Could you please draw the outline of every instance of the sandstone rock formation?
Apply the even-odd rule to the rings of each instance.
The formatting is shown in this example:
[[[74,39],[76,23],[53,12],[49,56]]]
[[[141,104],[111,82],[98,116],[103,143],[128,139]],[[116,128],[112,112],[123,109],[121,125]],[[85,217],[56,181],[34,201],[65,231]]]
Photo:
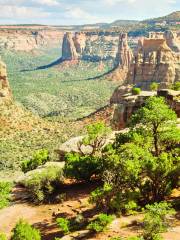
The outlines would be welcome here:
[[[0,28],[0,49],[10,50],[17,51],[21,51],[30,52],[30,51],[44,47],[59,47],[62,42],[63,36],[64,35],[63,31],[58,30],[49,28],[43,29],[36,29],[32,30],[28,29],[20,29],[16,28],[10,29],[4,29]]]
[[[123,82],[125,78],[126,79],[128,71],[130,67],[133,57],[133,53],[131,49],[128,44],[128,38],[126,33],[121,33],[119,37],[119,42],[118,49],[116,57],[116,64],[117,64],[115,69],[112,74],[109,74],[108,78],[111,80],[115,80],[121,82]]]
[[[140,95],[133,95],[130,93],[122,95],[121,94],[121,98],[115,100],[114,98],[111,102],[116,103],[114,106],[114,112],[112,121],[112,125],[114,129],[119,130],[125,128],[125,127],[133,113],[138,109],[144,105],[145,100],[151,96],[161,96],[165,97],[166,100],[169,105],[176,113],[179,118],[180,116],[180,91],[176,91],[170,90],[164,89],[166,90],[159,90],[158,92],[144,91],[141,92]]]
[[[72,33],[66,33],[64,36],[63,40],[62,49],[62,59],[63,61],[68,60],[66,61],[73,60],[78,60],[78,55],[74,42]]]
[[[168,31],[167,31],[164,33],[164,37],[166,40],[167,45],[175,52],[179,53],[180,51],[180,38],[178,38],[178,36],[176,32]]]
[[[86,45],[86,38],[87,40],[85,33],[76,32],[74,37],[73,39],[76,50],[80,57],[81,56],[82,56],[84,52]]]
[[[79,60],[81,59],[86,60],[97,61],[109,59],[114,60],[116,57],[117,52],[118,48],[118,43],[119,35],[118,33],[110,32],[81,32],[71,33],[67,32],[69,33],[65,33],[63,41],[62,52],[62,59],[63,61],[68,60],[75,60],[73,59]],[[70,45],[70,47],[67,46]]]
[[[119,67],[111,74],[111,78],[116,80],[120,80],[120,83],[127,85],[134,85],[143,89],[148,90],[152,82],[158,82],[160,88],[165,88],[172,84],[180,79],[180,52],[178,52],[178,38],[175,33],[167,32],[163,34],[161,33],[149,33],[150,38],[143,38],[139,39],[138,45],[133,54],[132,53],[127,46],[127,36],[120,40],[119,49],[118,53],[119,59]],[[122,69],[126,69],[126,71],[122,71]]]
[[[168,86],[174,82],[176,77],[176,68],[177,58],[173,52],[168,46],[165,39],[148,39],[144,38],[144,39],[139,40],[138,47],[134,55],[134,60],[131,64],[127,75],[126,82],[128,84],[132,84],[140,87],[147,90],[152,82],[156,82],[160,84],[160,88],[164,88]]]
[[[6,65],[0,60],[0,103],[5,102],[7,102],[11,100],[11,91],[10,89],[8,80],[7,75]]]
[[[118,64],[121,68],[129,68],[132,60],[133,56],[132,50],[130,48],[128,44],[128,40],[127,33],[122,33],[124,34],[120,34],[119,41],[118,51],[117,53],[116,60]]]

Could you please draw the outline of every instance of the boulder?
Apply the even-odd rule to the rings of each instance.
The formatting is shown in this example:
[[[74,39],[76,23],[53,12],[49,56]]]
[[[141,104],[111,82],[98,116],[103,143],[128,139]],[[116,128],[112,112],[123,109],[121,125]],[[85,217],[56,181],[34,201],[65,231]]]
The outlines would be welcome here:
[[[59,159],[60,161],[64,161],[64,158],[67,153],[81,153],[79,147],[78,147],[81,142],[85,136],[78,136],[70,139],[64,143],[59,147],[60,148],[54,151],[59,155]],[[113,142],[117,133],[119,133],[116,131],[112,131],[107,138],[105,143],[104,146],[111,142]],[[89,146],[81,145],[81,149],[84,154],[90,154],[92,151],[92,147],[88,145]]]
[[[16,181],[18,183],[22,184],[29,179],[31,179],[34,175],[42,173],[43,171],[51,167],[57,169],[61,170],[61,168],[62,170],[65,164],[64,162],[48,162],[43,165],[38,167],[38,168],[28,172],[19,177]]]

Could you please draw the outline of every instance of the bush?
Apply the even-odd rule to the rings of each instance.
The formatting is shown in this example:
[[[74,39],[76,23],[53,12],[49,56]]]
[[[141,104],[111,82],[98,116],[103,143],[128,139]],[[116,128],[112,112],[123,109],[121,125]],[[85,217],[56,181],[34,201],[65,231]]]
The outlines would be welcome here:
[[[5,234],[4,233],[0,233],[0,240],[7,240],[7,238]]]
[[[110,199],[111,199],[109,195],[110,193],[111,195],[112,188],[111,186],[105,183],[103,187],[100,187],[91,192],[89,200],[89,202],[93,204],[95,203],[98,208],[102,208],[107,209],[109,207],[110,203]]]
[[[32,170],[36,169],[37,167],[42,165],[46,163],[49,159],[49,154],[48,150],[44,149],[38,151],[33,155],[32,159],[26,160],[24,160],[21,164],[21,168],[24,173],[25,173]]]
[[[176,82],[172,85],[171,89],[172,87],[173,90],[180,91],[180,82]]]
[[[143,235],[145,240],[157,240],[162,239],[160,235],[159,234],[163,232],[167,231],[168,226],[167,215],[176,213],[175,212],[167,202],[159,202],[161,203],[156,203],[153,205],[146,205],[146,213],[144,219],[144,233]]]
[[[75,178],[77,180],[82,180],[89,181],[93,175],[98,175],[100,172],[100,159],[94,156],[90,156],[86,155],[87,156],[81,156],[78,154],[76,154],[70,153],[66,155],[65,160],[65,175],[71,178]]]
[[[57,218],[56,221],[58,226],[63,233],[64,234],[66,235],[67,234],[70,232],[70,221],[68,219],[62,218]]]
[[[49,201],[49,197],[54,193],[58,185],[63,182],[63,170],[61,166],[61,168],[56,166],[50,166],[46,168],[45,168],[39,172],[34,173],[26,178],[22,183],[27,189],[29,191],[31,199],[34,203],[39,203]]]
[[[9,205],[10,199],[10,195],[12,188],[12,184],[8,182],[0,182],[0,209],[1,209]]]
[[[141,89],[139,88],[134,87],[132,90],[132,94],[135,95],[139,95],[141,93]]]
[[[96,220],[91,222],[87,227],[88,229],[93,231],[97,233],[106,230],[107,226],[113,221],[114,217],[113,215],[102,214],[98,214],[100,215],[96,218]]]
[[[136,202],[132,200],[130,201],[126,204],[125,205],[124,207],[127,214],[130,215],[135,214],[138,209],[138,206]]]
[[[13,234],[11,240],[41,240],[41,236],[39,230],[38,230],[34,228],[29,224],[25,221],[24,220],[20,220],[16,225],[14,229],[13,230]]]
[[[157,91],[158,89],[159,84],[155,82],[153,82],[150,86],[151,91]]]
[[[81,145],[83,145],[88,146],[88,145],[92,148],[92,152],[88,155],[94,156],[98,155],[98,157],[101,153],[101,151],[105,143],[107,138],[111,131],[112,130],[103,123],[105,122],[96,122],[92,124],[91,124],[86,127],[87,135],[82,141],[82,142],[79,147],[81,151]],[[81,153],[84,155],[85,155],[82,151]]]

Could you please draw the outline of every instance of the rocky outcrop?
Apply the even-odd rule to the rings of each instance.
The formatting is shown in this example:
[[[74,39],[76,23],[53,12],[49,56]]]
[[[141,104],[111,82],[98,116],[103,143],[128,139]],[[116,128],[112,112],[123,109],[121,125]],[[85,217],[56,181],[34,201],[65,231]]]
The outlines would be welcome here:
[[[167,31],[164,33],[164,37],[166,40],[167,45],[175,52],[179,53],[180,51],[180,38],[179,40],[178,36],[176,32],[169,31]]]
[[[111,80],[113,80],[121,82],[123,82],[125,78],[126,79],[128,72],[129,69],[133,58],[133,53],[131,49],[128,44],[128,38],[126,33],[122,33],[121,35],[120,33],[119,40],[118,51],[116,57],[116,67],[113,73],[109,74],[108,78]]]
[[[168,46],[165,39],[149,39],[146,38],[139,40],[138,47],[134,55],[134,59],[130,66],[126,80],[126,84],[132,84],[142,88],[143,89],[147,90],[152,82],[156,82],[160,84],[160,88],[165,88],[174,83],[176,76],[176,65],[178,62],[176,55],[174,53]]]
[[[143,91],[138,95],[132,95],[132,93],[121,95],[121,97],[115,101],[115,99],[111,100],[111,101],[115,103],[114,108],[114,112],[113,116],[112,123],[113,128],[119,130],[125,128],[130,118],[134,112],[144,105],[146,99],[150,97],[151,96],[161,96],[165,97],[166,100],[169,105],[176,113],[179,118],[180,116],[180,91],[176,91],[170,90],[164,89],[166,90],[159,90],[156,94],[156,92],[147,91]]]
[[[64,36],[63,40],[62,49],[62,60],[65,61],[70,61],[79,60],[83,58],[84,50],[86,46],[86,35],[83,33],[75,33],[75,35],[72,34],[74,33],[67,32]]]
[[[64,36],[63,40],[62,49],[62,59],[63,61],[68,60],[66,61],[73,60],[78,60],[78,55],[74,42],[72,33],[66,33]]]
[[[119,33],[107,32],[79,32],[71,33],[67,32],[69,33],[65,33],[63,41],[62,52],[62,59],[65,60],[74,60],[74,58],[71,58],[72,54],[72,49],[76,60],[88,60],[92,61],[111,60],[115,60],[117,56],[118,46],[119,40],[118,42],[119,37]],[[65,47],[69,45],[72,47]],[[120,58],[120,56],[117,57]]]
[[[83,56],[84,51],[86,46],[86,42],[87,38],[85,33],[77,32],[76,31],[74,38],[73,38],[75,49],[76,47],[76,52],[78,53],[79,57]]]
[[[118,52],[117,57],[118,67],[112,72],[110,76],[112,80],[119,80],[123,84],[129,84],[138,86],[145,90],[148,90],[152,82],[156,82],[160,84],[159,88],[165,88],[172,84],[180,78],[179,67],[180,61],[179,42],[179,38],[176,33],[170,32],[172,31],[168,31],[164,33],[157,33],[149,32],[149,38],[143,38],[139,39],[137,46],[132,54],[132,52],[128,45],[127,35],[123,33],[120,37]]]
[[[0,103],[4,102],[8,102],[10,101],[12,96],[11,95],[11,91],[10,89],[8,80],[7,75],[6,65],[0,60]]]
[[[133,56],[132,50],[131,49],[128,44],[128,40],[127,33],[122,33],[124,34],[120,34],[119,41],[118,51],[117,53],[116,60],[118,65],[122,68],[127,68],[129,69]]]

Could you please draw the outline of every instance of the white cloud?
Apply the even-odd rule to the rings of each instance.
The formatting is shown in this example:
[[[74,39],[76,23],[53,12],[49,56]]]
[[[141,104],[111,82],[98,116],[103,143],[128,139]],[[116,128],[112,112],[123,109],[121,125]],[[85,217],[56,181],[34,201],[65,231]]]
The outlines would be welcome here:
[[[127,4],[131,3],[129,4],[134,3],[137,1],[135,0],[103,0],[104,3],[108,5],[113,6],[120,3],[129,3]]]
[[[78,7],[74,7],[67,9],[67,11],[65,12],[65,16],[68,18],[80,19],[88,21],[86,20],[88,20],[92,22],[93,21],[98,21],[99,19],[99,18],[82,9]]]
[[[168,0],[167,2],[170,4],[176,4],[178,2],[175,0]]]
[[[58,1],[54,0],[32,0],[33,3],[36,4],[44,5],[52,7],[60,5],[60,3]]]
[[[11,18],[17,19],[40,18],[44,18],[50,16],[50,13],[45,11],[42,10],[44,9],[32,7],[17,6],[11,5],[0,5],[0,18],[6,18],[13,19]]]

